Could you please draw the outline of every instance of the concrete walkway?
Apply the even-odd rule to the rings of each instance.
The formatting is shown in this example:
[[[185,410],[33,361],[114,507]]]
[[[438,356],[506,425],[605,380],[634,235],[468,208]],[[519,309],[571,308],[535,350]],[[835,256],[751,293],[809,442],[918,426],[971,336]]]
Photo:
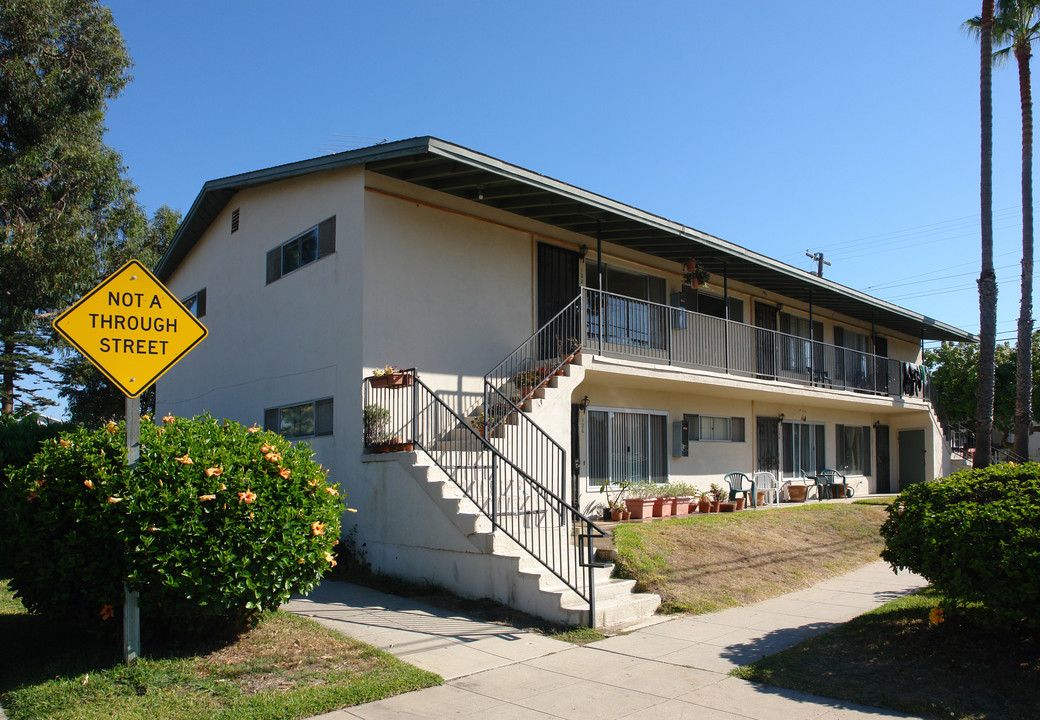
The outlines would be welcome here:
[[[326,582],[307,597],[292,600],[285,608],[387,651],[414,665],[441,675],[447,684],[321,715],[318,720],[461,717],[507,720],[533,718],[696,718],[700,720],[853,720],[909,716],[752,683],[727,676],[730,670],[781,650],[927,584],[911,573],[894,574],[886,564],[878,562],[809,588],[749,606],[706,615],[656,620],[637,630],[580,647],[501,625],[486,623],[351,584]]]

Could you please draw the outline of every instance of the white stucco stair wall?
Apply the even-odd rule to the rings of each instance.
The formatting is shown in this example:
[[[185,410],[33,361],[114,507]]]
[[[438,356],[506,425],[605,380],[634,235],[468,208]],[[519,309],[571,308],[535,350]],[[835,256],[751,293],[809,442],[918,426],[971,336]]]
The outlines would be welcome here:
[[[358,517],[366,543],[366,555],[373,568],[415,581],[425,581],[449,587],[462,595],[477,598],[489,597],[517,609],[561,624],[588,625],[588,604],[502,532],[493,530],[490,521],[423,452],[366,455],[364,459],[365,485],[369,490],[362,498],[355,493],[350,500],[361,515],[372,514],[370,518]],[[596,626],[602,628],[619,628],[641,621],[652,615],[660,604],[659,596],[633,593],[635,581],[610,578],[612,567],[595,569],[597,611]],[[561,544],[568,541],[561,530]]]

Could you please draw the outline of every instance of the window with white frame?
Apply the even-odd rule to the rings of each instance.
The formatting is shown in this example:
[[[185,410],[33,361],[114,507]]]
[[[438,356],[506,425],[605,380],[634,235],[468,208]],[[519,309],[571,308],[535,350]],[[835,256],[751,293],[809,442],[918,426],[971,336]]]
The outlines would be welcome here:
[[[871,476],[871,428],[867,426],[858,426],[836,425],[836,453],[838,466],[845,474]]]
[[[333,398],[326,398],[319,400],[293,405],[266,409],[264,415],[264,430],[274,431],[287,438],[294,438],[333,435]]]
[[[304,266],[319,260],[335,251],[335,215],[282,244],[267,253],[267,280],[268,284]]]
[[[745,442],[745,421],[743,417],[732,417],[685,414],[684,418],[687,422],[690,441],[715,442]]]
[[[825,468],[825,428],[823,424],[799,422],[784,422],[782,426],[781,445],[782,474],[784,478],[797,478],[803,475],[813,475]]]
[[[667,483],[667,415],[663,413],[600,409],[588,409],[587,414],[587,452],[590,487],[623,482],[642,483]]]

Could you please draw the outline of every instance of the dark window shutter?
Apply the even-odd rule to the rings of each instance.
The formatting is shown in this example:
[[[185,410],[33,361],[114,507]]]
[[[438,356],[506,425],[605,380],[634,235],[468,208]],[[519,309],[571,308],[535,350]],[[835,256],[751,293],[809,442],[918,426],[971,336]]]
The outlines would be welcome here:
[[[271,409],[266,409],[264,413],[264,429],[268,431],[278,432],[279,418],[279,411],[276,407]]]
[[[845,455],[845,441],[844,433],[845,427],[840,424],[836,426],[836,442],[835,449],[836,465],[839,470],[846,471],[848,468]]]
[[[318,229],[318,259],[322,258],[334,252],[335,251],[336,218],[334,216],[319,224]]]
[[[866,476],[871,476],[872,459],[871,446],[871,426],[862,426],[863,440],[863,463],[862,474]]]
[[[731,436],[730,440],[733,442],[745,442],[745,419],[742,417],[731,417]]]
[[[888,357],[888,343],[887,338],[874,335],[874,354],[883,357]]]
[[[232,211],[231,224],[231,233],[234,233],[238,231],[240,222],[240,208],[236,208]]]
[[[280,278],[281,276],[281,246],[272,250],[267,253],[267,282],[268,284]]]
[[[333,434],[333,398],[317,401],[315,411],[315,435],[329,435]]]
[[[812,330],[813,340],[818,342],[822,342],[824,330],[822,322],[818,321],[814,321],[812,324]]]
[[[202,318],[206,313],[206,289],[204,288],[197,293],[196,306],[196,317]]]
[[[729,320],[736,322],[744,323],[743,306],[744,305],[743,300],[736,298],[730,298],[728,302]]]
[[[821,470],[825,468],[825,425],[816,425],[816,470]]]
[[[686,414],[684,417],[688,424],[688,437],[689,441],[699,441],[700,438],[699,433],[700,426],[699,425],[699,415],[693,414]]]
[[[781,313],[780,318],[779,329],[781,333],[787,334],[791,334],[791,316],[786,313]]]
[[[840,347],[844,347],[844,328],[835,325],[834,330],[834,345]]]

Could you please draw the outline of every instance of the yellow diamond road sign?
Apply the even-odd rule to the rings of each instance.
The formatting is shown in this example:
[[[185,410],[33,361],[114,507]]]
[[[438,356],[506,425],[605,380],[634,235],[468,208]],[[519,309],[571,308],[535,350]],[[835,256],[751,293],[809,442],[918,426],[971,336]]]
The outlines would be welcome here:
[[[54,328],[80,351],[129,397],[138,397],[164,373],[206,337],[208,331],[138,260],[132,260],[101,283],[53,321]]]

